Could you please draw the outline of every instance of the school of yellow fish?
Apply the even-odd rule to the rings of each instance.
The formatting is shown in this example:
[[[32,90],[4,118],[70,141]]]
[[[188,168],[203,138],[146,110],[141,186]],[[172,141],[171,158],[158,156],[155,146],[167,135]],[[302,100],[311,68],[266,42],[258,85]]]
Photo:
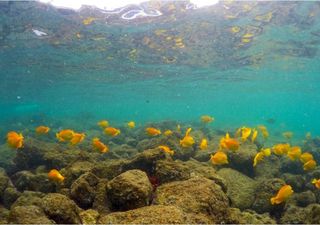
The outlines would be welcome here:
[[[255,128],[246,127],[244,126],[237,129],[233,137],[232,138],[228,132],[221,138],[216,152],[210,156],[210,160],[213,165],[221,165],[228,164],[228,151],[237,151],[242,143],[249,141],[252,143],[256,142],[260,133],[263,140],[268,139],[269,135],[268,129],[264,125],[260,125]],[[279,157],[285,156],[289,158],[290,160],[300,162],[304,171],[312,170],[316,168],[317,164],[311,153],[307,152],[302,153],[300,146],[292,146],[288,143],[280,143],[267,148],[263,148],[257,153],[253,159],[253,167],[256,167],[265,157],[269,157],[273,154]],[[79,133],[69,129],[65,129],[56,133],[56,137],[59,142],[68,142],[71,146],[79,144],[84,140],[86,136],[85,133]],[[24,136],[20,133],[13,131],[7,132],[7,143],[11,148],[18,149],[23,148]],[[285,201],[293,192],[291,185],[283,185],[276,195],[270,199],[271,204],[279,204]],[[115,137],[121,134],[120,129],[110,126],[108,120],[100,120],[97,124],[103,131],[106,136]],[[191,134],[192,128],[188,128],[180,142],[181,147],[186,148],[193,147],[196,143],[194,138]],[[154,127],[148,127],[144,129],[147,136],[154,137],[162,134],[168,137],[173,135],[174,131],[168,129],[163,132],[161,130]],[[106,154],[110,148],[97,137],[92,138],[92,149]],[[52,169],[48,174],[48,178],[53,181],[60,183],[64,181],[65,177],[56,169]],[[41,125],[34,130],[37,135],[47,135],[51,128]],[[198,149],[203,151],[208,149],[208,138],[202,138],[198,145]],[[168,146],[164,145],[161,145],[157,148],[171,155],[174,155],[175,151]],[[214,118],[208,115],[204,115],[200,117],[200,121],[205,124],[213,122]],[[282,134],[285,139],[290,140],[293,136],[293,132],[287,131]],[[311,181],[317,189],[320,189],[320,179],[315,178]],[[126,125],[129,129],[133,129],[136,125],[134,121],[129,121]],[[182,128],[178,124],[177,127],[176,132],[180,133]],[[311,139],[311,134],[307,133],[306,138]]]

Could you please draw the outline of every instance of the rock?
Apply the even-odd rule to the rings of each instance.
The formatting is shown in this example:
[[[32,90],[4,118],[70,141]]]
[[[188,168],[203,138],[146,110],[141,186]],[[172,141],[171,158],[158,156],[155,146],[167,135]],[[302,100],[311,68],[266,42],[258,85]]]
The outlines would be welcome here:
[[[305,219],[304,223],[311,224],[320,224],[320,205],[318,204],[313,204],[309,205],[306,209],[306,221]]]
[[[155,171],[155,176],[159,179],[159,183],[161,184],[170,182],[174,181],[185,180],[189,179],[191,176],[191,171],[189,167],[182,162],[167,160],[159,160],[156,162]]]
[[[62,223],[67,224],[81,223],[81,218],[80,220],[79,213],[80,211],[76,204],[70,199],[65,196],[61,194],[55,193],[49,193],[49,194],[42,198],[42,200],[41,204],[44,211],[48,216],[51,219],[60,224]]]
[[[222,190],[220,186],[213,181],[206,178],[200,177],[196,177],[185,181],[177,181],[161,185],[156,191],[156,198],[153,204],[162,205],[171,205],[176,206],[180,208],[185,212],[193,215],[193,219],[198,221],[196,223],[222,223],[226,217],[228,213],[227,209],[229,205],[227,196]]]
[[[230,168],[223,168],[218,171],[218,176],[223,177],[226,182],[226,186],[228,187],[227,192],[227,194],[231,201],[231,206],[234,207],[238,208],[242,210],[250,208],[253,203],[257,186],[257,182],[249,177],[237,171]]]
[[[227,222],[229,224],[276,224],[276,221],[270,217],[268,213],[261,214],[257,214],[257,213],[251,210],[246,210],[242,212],[237,208],[231,208],[229,209],[230,215]]]
[[[152,186],[150,182],[146,173],[142,171],[138,170],[130,170],[121,174],[110,181],[107,186],[107,195],[111,203],[113,208],[119,210],[127,210],[142,207],[148,205],[150,201],[152,194]]]
[[[66,187],[70,187],[73,182],[77,179],[83,174],[90,171],[94,167],[94,163],[93,162],[85,161],[76,161],[60,171],[61,172],[64,177],[65,175],[64,186]]]
[[[8,185],[10,179],[9,178],[6,174],[4,169],[0,168],[0,202],[4,200],[2,199],[3,197],[4,192]]]
[[[8,223],[8,219],[10,211],[2,206],[0,204],[0,224],[6,224]]]
[[[92,207],[93,202],[95,197],[95,188],[99,181],[98,177],[96,177],[93,173],[87,172],[79,177],[71,186],[71,188],[70,195],[73,200],[78,203],[78,205],[82,208],[88,209],[88,208]]]
[[[281,173],[301,174],[302,174],[306,171],[303,170],[303,165],[298,161],[293,161],[291,160],[287,157],[281,157],[280,162],[281,160],[280,166],[281,164]]]
[[[125,139],[125,143],[130,146],[135,147],[137,146],[138,142],[137,140],[131,137],[126,137]]]
[[[296,175],[288,173],[284,173],[283,175],[282,173],[281,179],[283,179],[286,183],[287,184],[291,185],[294,191],[296,192],[300,192],[304,190],[305,188],[306,179],[301,175]]]
[[[137,149],[130,146],[126,144],[121,144],[123,145],[118,145],[112,148],[112,152],[110,153],[115,153],[117,155],[122,159],[127,158],[131,158],[133,157],[138,153]]]
[[[280,213],[283,207],[283,204],[273,206],[270,201],[271,197],[275,196],[280,189],[286,183],[282,180],[277,178],[273,178],[273,179],[262,180],[258,185],[256,189],[255,197],[252,207],[257,213],[261,213],[270,212],[274,209],[278,209]]]
[[[254,175],[253,168],[253,160],[257,152],[257,146],[253,144],[245,143],[240,146],[240,148],[236,151],[231,151],[228,153],[229,161],[229,166],[234,169],[243,173],[251,177]]]
[[[24,191],[18,199],[11,205],[11,209],[16,207],[19,206],[26,206],[33,205],[41,207],[42,198],[46,195],[45,194],[40,192],[26,191]]]
[[[285,208],[285,210],[281,218],[280,219],[280,223],[283,224],[305,224],[306,222],[306,210],[300,207],[296,206],[292,204],[288,204]]]
[[[280,175],[280,168],[281,166],[280,161],[278,157],[274,155],[270,155],[272,156],[266,157],[261,161],[258,163],[256,167],[254,167],[254,176],[257,178],[265,179],[269,179],[277,177]]]
[[[12,180],[15,187],[20,191],[29,190],[29,191],[44,192],[44,193],[55,192],[56,188],[56,187],[55,183],[49,180],[48,177],[47,173],[33,174],[32,172],[28,171],[20,171],[13,175]]]
[[[10,212],[8,221],[10,222],[8,223],[19,224],[54,224],[53,220],[48,219],[43,211],[40,207],[32,205],[28,205],[30,206],[18,206],[13,208]]]
[[[109,160],[107,161],[103,161],[96,164],[90,171],[98,177],[103,179],[105,178],[109,180],[113,179],[116,175],[117,176],[123,172],[123,167],[127,161],[125,160]]]
[[[80,212],[79,215],[81,219],[81,223],[85,225],[86,224],[96,224],[97,222],[98,216],[99,218],[99,213],[96,211],[92,209],[88,209],[88,210]]]
[[[100,179],[98,184],[97,184],[95,197],[92,208],[96,210],[101,214],[104,213],[110,213],[111,211],[111,204],[108,200],[107,195],[107,188],[108,180],[106,179]]]
[[[122,172],[124,172],[128,170],[136,169],[144,171],[148,174],[152,174],[155,167],[156,161],[163,159],[171,159],[171,157],[163,151],[158,148],[154,149],[149,149],[142,152],[138,154],[133,158],[130,160],[126,160],[124,164],[122,166]]]
[[[310,204],[316,203],[316,197],[314,193],[311,191],[309,190],[304,192],[298,193],[294,193],[291,199],[291,201],[295,202],[296,205],[301,207],[305,207],[309,205]]]
[[[13,203],[21,196],[21,193],[20,192],[16,190],[17,189],[13,187],[9,187],[7,188],[6,188],[3,194],[3,204],[6,208],[10,208]]]
[[[153,206],[149,206],[123,212],[116,212],[103,216],[101,216],[98,222],[100,224],[185,224],[189,222],[184,212],[177,207],[173,206],[151,205]]]

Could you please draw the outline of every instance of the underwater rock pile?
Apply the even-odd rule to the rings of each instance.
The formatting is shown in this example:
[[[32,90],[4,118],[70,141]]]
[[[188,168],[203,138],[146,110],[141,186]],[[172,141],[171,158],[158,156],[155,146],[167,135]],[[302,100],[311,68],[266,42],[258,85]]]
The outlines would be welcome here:
[[[188,132],[183,133],[180,126],[176,129],[177,124],[165,122],[153,125],[167,131],[163,133],[155,128],[147,130],[143,127],[131,128],[120,127],[119,131],[110,129],[111,135],[101,134],[99,140],[95,139],[98,131],[87,132],[87,136],[96,140],[91,143],[81,140],[81,134],[76,145],[48,141],[40,137],[32,137],[25,133],[22,146],[17,149],[12,163],[0,170],[0,223],[90,224],[103,223],[155,223],[159,224],[180,223],[204,224],[225,223],[273,224],[278,223],[320,223],[320,191],[317,187],[317,180],[310,182],[315,178],[320,178],[320,171],[316,167],[291,171],[290,167],[301,167],[305,165],[296,160],[286,159],[286,153],[275,154],[276,150],[265,150],[266,146],[261,149],[262,137],[253,137],[247,133],[247,129],[241,128],[244,132],[238,136],[224,135],[202,125],[193,126],[193,131],[184,127]],[[67,140],[68,135],[61,132],[56,134],[68,142],[78,135],[74,134]],[[18,143],[8,140],[9,144]],[[16,138],[22,138],[17,134]]]

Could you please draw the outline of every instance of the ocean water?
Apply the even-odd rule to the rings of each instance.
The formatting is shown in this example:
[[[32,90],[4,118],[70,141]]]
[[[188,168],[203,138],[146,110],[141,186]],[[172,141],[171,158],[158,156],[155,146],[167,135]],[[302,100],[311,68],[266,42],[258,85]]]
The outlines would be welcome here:
[[[319,108],[319,55],[318,51],[319,39],[319,4],[315,2],[222,2],[207,8],[185,10],[185,2],[161,3],[164,10],[169,4],[176,5],[174,9],[159,17],[143,17],[131,20],[120,19],[109,16],[101,17],[99,12],[91,17],[98,17],[89,25],[83,25],[82,20],[88,17],[85,9],[79,12],[63,11],[36,2],[1,2],[2,34],[0,56],[1,60],[0,107],[1,121],[7,129],[13,128],[12,121],[18,122],[30,117],[44,116],[49,119],[78,120],[84,115],[96,120],[103,118],[119,123],[134,119],[139,124],[152,121],[175,120],[183,122],[192,121],[199,121],[199,115],[208,114],[215,117],[213,127],[229,129],[244,125],[253,126],[267,123],[270,119],[274,121],[269,128],[279,133],[289,130],[295,133],[295,137],[302,138],[307,131],[316,136],[320,133]],[[172,40],[166,42],[166,37],[181,38],[184,44],[183,48],[176,47]],[[273,13],[269,21],[256,20],[256,16],[268,14]],[[251,35],[249,43],[242,43],[240,38],[247,33]],[[234,33],[229,30],[235,26],[240,27],[240,32]],[[46,32],[45,36],[38,36],[32,30]],[[164,60],[171,57],[173,62]],[[229,18],[231,14],[236,18]]]

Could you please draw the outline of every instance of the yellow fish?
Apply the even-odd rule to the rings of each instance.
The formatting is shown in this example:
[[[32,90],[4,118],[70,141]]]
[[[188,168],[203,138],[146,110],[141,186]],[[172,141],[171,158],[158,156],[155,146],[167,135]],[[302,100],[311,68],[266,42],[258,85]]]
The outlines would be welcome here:
[[[231,138],[230,139],[229,133],[226,133],[226,136],[221,138],[219,147],[221,148],[219,149],[226,149],[234,151],[238,150],[240,145],[238,141],[238,140]]]
[[[69,129],[65,129],[67,130],[62,130],[58,133],[56,133],[56,135],[57,139],[61,142],[69,141],[73,138],[74,134],[74,131]]]
[[[301,148],[298,146],[294,146],[292,147],[291,147],[287,154],[288,157],[292,160],[299,160],[301,156]]]
[[[259,125],[258,128],[261,132],[264,139],[267,139],[269,137],[269,133],[266,127],[262,125]]]
[[[181,127],[179,123],[176,128],[177,132],[180,133],[181,133]]]
[[[161,131],[160,130],[153,127],[149,127],[145,129],[146,133],[150,136],[157,136],[161,134]]]
[[[175,152],[168,147],[169,146],[160,145],[159,148],[165,152],[170,154],[171,155],[175,154],[173,153]]]
[[[217,152],[213,155],[212,154],[210,159],[211,161],[214,165],[219,165],[228,164],[228,158],[226,153],[219,151]]]
[[[311,132],[307,132],[305,136],[306,139],[309,140],[310,140],[312,136],[311,137]]]
[[[320,179],[316,180],[318,179],[314,179],[312,180],[312,184],[314,184],[317,189],[320,189]]]
[[[241,133],[242,137],[241,135],[242,141],[246,141],[247,139],[250,135],[252,131],[251,128],[246,127],[242,127],[241,131],[243,131]]]
[[[70,139],[70,144],[73,145],[75,145],[83,141],[85,137],[85,134],[83,133],[74,133],[74,134],[71,140]]]
[[[271,198],[270,200],[272,205],[277,204],[279,204],[287,200],[293,193],[292,187],[289,185],[285,185],[281,187],[276,196]]]
[[[173,134],[174,133],[170,130],[166,130],[164,133],[165,136],[169,136]]]
[[[37,134],[45,134],[49,132],[50,128],[46,126],[38,126],[35,131],[36,131]]]
[[[290,144],[287,143],[283,144],[282,143],[274,145],[272,149],[273,151],[276,155],[280,155],[287,154],[290,149]]]
[[[104,129],[104,133],[107,135],[114,137],[120,134],[122,132],[118,129],[113,127],[108,127]]]
[[[315,169],[317,165],[315,160],[312,159],[308,161],[305,163],[304,162],[303,168],[306,172],[307,171]]]
[[[255,167],[259,161],[261,161],[265,158],[263,157],[267,157],[271,155],[271,149],[269,148],[262,150],[256,154],[256,156],[254,158],[253,167]]]
[[[195,142],[192,136],[189,135],[190,131],[191,133],[192,128],[188,128],[186,132],[185,137],[181,140],[180,141],[180,145],[183,147],[191,147]]]
[[[282,135],[287,139],[291,139],[293,136],[293,132],[287,131],[288,132],[283,132]]]
[[[81,22],[85,25],[89,25],[95,20],[97,19],[92,17],[88,17]]]
[[[135,126],[135,122],[133,121],[131,121],[127,123],[128,127],[130,128],[134,128]]]
[[[207,139],[203,138],[201,141],[199,148],[202,150],[203,150],[207,149],[208,145],[208,143]]]
[[[203,123],[210,123],[214,121],[214,118],[208,115],[202,115],[204,116],[200,116],[202,117],[200,118]]]
[[[100,138],[93,138],[92,141],[93,148],[100,151],[101,153],[105,153],[109,150],[107,146],[98,139]]]
[[[17,132],[11,131],[7,133],[7,141],[8,145],[12,148],[17,148],[15,149],[21,148],[23,147],[23,143],[24,139],[23,135],[20,133],[19,135]]]
[[[102,120],[100,121],[96,124],[102,128],[105,128],[109,126],[109,122],[106,120]]]
[[[58,170],[54,169],[52,169],[48,174],[49,181],[50,180],[57,182],[63,182],[65,178],[65,177],[61,175],[61,174]]]
[[[251,138],[251,142],[254,143],[258,135],[258,131],[255,129],[253,129],[253,133]]]
[[[312,154],[308,152],[306,152],[302,154],[301,153],[300,160],[302,163],[305,163],[309,161],[314,159]]]

